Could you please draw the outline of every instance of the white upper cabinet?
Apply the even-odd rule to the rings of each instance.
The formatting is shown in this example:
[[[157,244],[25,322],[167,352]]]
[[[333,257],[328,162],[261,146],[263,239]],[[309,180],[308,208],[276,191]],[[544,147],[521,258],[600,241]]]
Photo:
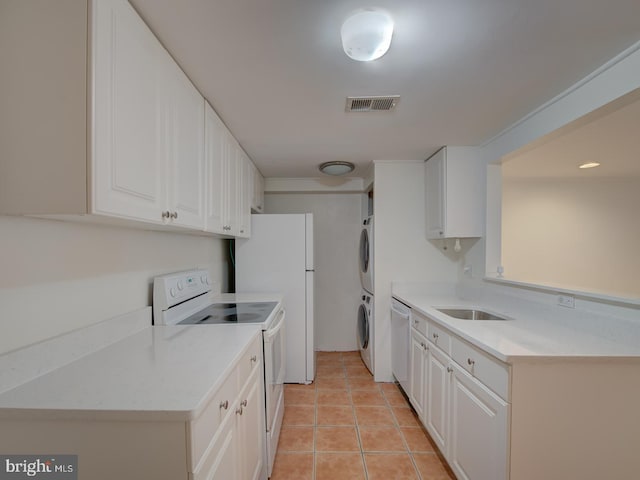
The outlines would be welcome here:
[[[253,187],[252,191],[251,206],[251,210],[256,213],[264,213],[264,178],[261,173],[253,163],[251,165],[252,174],[251,172],[251,183]]]
[[[205,102],[205,180],[206,188],[205,213],[206,217],[205,230],[209,232],[223,234],[227,233],[225,227],[225,215],[224,210],[226,201],[225,196],[228,190],[225,186],[226,182],[225,164],[228,148],[225,138],[226,134],[226,128],[213,109],[209,104]]]
[[[93,65],[94,69],[93,100],[93,153],[92,157],[93,185],[93,212],[161,223],[161,214],[166,206],[166,192],[164,156],[160,121],[162,109],[162,90],[160,71],[161,48],[154,36],[126,1],[95,2],[93,6]]]
[[[237,154],[237,160],[238,176],[237,181],[238,203],[239,208],[238,213],[238,229],[237,236],[247,238],[250,236],[251,221],[251,201],[253,189],[251,172],[252,162],[241,148],[242,147],[238,147]]]
[[[252,188],[249,183],[252,164],[232,135],[205,101],[189,79],[126,0],[78,0],[49,8],[46,2],[34,7],[27,2],[19,2],[2,19],[3,36],[10,40],[0,45],[0,57],[7,60],[2,64],[13,80],[3,90],[1,119],[0,166],[0,214],[52,215],[72,220],[79,214],[90,214],[95,221],[141,222],[159,229],[170,228],[235,236],[249,236]],[[62,26],[46,37],[39,36],[38,31],[51,23]],[[39,112],[26,121],[24,112]],[[35,79],[31,82],[18,81],[25,78]],[[31,41],[23,41],[27,33]]]
[[[229,236],[250,237],[250,203],[249,174],[252,163],[240,146],[210,105],[206,104],[205,111],[206,189],[206,231]]]
[[[482,212],[483,198],[483,187],[485,180],[483,173],[482,164],[474,154],[475,149],[471,147],[444,147],[427,160],[425,166],[426,235],[428,239],[449,238],[480,237],[483,231],[483,217]]]
[[[93,129],[95,150],[92,158],[94,212],[156,223],[163,223],[202,230],[204,225],[203,180],[204,150],[204,99],[129,4],[123,0],[95,2],[93,12],[94,118]]]
[[[204,175],[204,100],[183,72],[166,52],[162,62],[161,77],[165,86],[163,93],[163,130],[164,150],[167,160],[167,209],[170,213],[172,224],[202,229],[204,228],[204,201],[203,197]]]

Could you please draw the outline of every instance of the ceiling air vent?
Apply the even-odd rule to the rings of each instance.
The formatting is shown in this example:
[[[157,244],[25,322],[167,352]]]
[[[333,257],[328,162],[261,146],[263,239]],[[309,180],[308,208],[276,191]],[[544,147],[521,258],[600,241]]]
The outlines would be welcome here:
[[[400,98],[399,94],[390,96],[381,96],[359,97],[347,97],[346,104],[346,112],[362,112],[385,111],[392,110],[397,104]]]

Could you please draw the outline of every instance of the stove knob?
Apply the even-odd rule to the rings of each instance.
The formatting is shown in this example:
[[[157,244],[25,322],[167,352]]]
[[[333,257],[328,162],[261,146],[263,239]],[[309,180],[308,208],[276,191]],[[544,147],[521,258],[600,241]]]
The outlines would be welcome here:
[[[171,297],[175,297],[176,296],[176,292],[175,288],[171,287],[169,292],[171,296]]]
[[[178,290],[183,290],[184,286],[183,282],[181,280],[177,282],[177,286]]]

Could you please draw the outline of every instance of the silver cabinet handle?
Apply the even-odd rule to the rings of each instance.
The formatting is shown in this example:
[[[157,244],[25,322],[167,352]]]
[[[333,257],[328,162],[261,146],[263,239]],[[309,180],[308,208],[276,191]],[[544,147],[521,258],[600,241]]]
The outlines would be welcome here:
[[[171,218],[171,212],[167,211],[163,211],[165,212],[162,212],[162,217],[163,219],[167,219]]]
[[[222,409],[227,410],[229,405],[229,401],[227,400],[223,401],[225,402],[220,402],[219,408]]]
[[[475,360],[474,360],[470,358],[468,358],[467,361],[468,365],[473,366],[475,364]]]

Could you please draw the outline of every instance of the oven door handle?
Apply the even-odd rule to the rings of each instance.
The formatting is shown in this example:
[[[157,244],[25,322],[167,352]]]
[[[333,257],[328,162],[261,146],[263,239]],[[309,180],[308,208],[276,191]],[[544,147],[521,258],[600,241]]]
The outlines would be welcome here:
[[[268,342],[270,343],[273,337],[277,335],[282,327],[284,326],[284,322],[286,314],[285,308],[282,308],[278,314],[281,317],[274,327],[264,332],[264,341]]]

